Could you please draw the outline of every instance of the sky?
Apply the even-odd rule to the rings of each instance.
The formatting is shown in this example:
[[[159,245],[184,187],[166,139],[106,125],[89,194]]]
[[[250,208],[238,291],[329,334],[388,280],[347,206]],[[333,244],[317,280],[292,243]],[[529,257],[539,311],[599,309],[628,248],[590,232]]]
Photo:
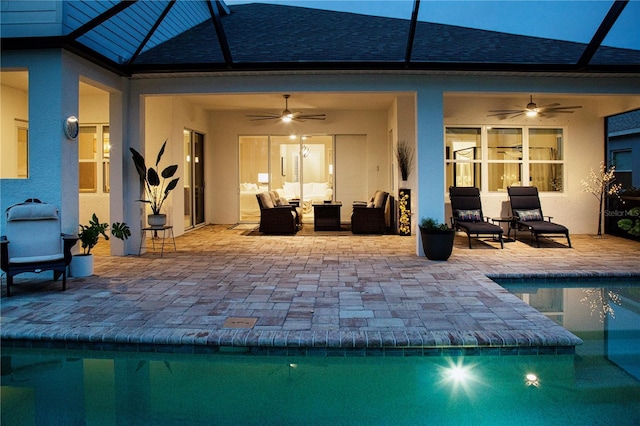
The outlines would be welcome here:
[[[613,0],[491,0],[420,0],[419,20],[424,21],[548,38],[586,43],[590,41],[613,3]],[[224,0],[228,5],[258,2],[284,4],[297,6],[350,12],[406,19],[410,19],[414,0]],[[640,49],[640,0],[631,0],[604,41],[603,45],[635,49]]]

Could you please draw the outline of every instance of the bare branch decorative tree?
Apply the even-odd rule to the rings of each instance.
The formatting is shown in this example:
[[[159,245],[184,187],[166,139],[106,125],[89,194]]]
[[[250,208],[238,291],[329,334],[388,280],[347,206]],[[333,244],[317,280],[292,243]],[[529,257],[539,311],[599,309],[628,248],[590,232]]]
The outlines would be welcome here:
[[[588,180],[584,178],[581,182],[583,186],[583,191],[590,193],[599,201],[599,209],[597,233],[598,237],[602,235],[602,224],[604,201],[605,196],[619,196],[619,192],[622,188],[622,184],[615,184],[615,166],[613,166],[607,171],[605,164],[601,161],[600,165],[599,172],[594,171],[592,167]]]

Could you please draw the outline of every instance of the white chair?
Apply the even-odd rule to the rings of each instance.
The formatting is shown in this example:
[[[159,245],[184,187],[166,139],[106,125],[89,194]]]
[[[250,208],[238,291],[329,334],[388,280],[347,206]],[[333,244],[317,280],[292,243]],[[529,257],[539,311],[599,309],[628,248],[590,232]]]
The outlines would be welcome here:
[[[55,206],[41,202],[36,199],[29,199],[23,203],[17,204],[8,208],[6,212],[6,234],[0,238],[1,269],[6,273],[7,285],[7,297],[9,297],[14,275],[22,273],[50,270],[54,271],[53,280],[57,280],[62,276],[62,290],[66,290],[66,269],[72,258],[71,249],[76,243],[79,238],[75,235],[61,235],[61,223],[58,210]]]

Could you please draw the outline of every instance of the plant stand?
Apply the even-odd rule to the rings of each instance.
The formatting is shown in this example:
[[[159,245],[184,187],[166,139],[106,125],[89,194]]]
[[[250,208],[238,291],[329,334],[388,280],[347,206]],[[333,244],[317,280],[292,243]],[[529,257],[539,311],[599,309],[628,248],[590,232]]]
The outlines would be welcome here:
[[[164,226],[160,227],[150,227],[142,228],[142,233],[138,256],[141,254],[142,247],[145,242],[146,231],[152,231],[152,236],[151,238],[153,250],[156,251],[155,246],[156,240],[162,240],[159,243],[161,250],[161,257],[163,256],[165,243],[167,238],[171,238],[171,242],[173,245],[174,251],[177,251],[174,234],[173,233],[173,226]],[[162,237],[159,236],[158,232],[162,232]]]

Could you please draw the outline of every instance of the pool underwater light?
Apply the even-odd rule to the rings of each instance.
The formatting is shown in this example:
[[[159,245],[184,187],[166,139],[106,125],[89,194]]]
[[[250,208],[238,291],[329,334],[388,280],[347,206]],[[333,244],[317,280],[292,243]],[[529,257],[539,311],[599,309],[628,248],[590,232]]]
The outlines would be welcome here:
[[[525,377],[525,384],[528,386],[533,386],[537,388],[539,385],[539,380],[537,376],[535,374],[531,373],[527,373]]]

